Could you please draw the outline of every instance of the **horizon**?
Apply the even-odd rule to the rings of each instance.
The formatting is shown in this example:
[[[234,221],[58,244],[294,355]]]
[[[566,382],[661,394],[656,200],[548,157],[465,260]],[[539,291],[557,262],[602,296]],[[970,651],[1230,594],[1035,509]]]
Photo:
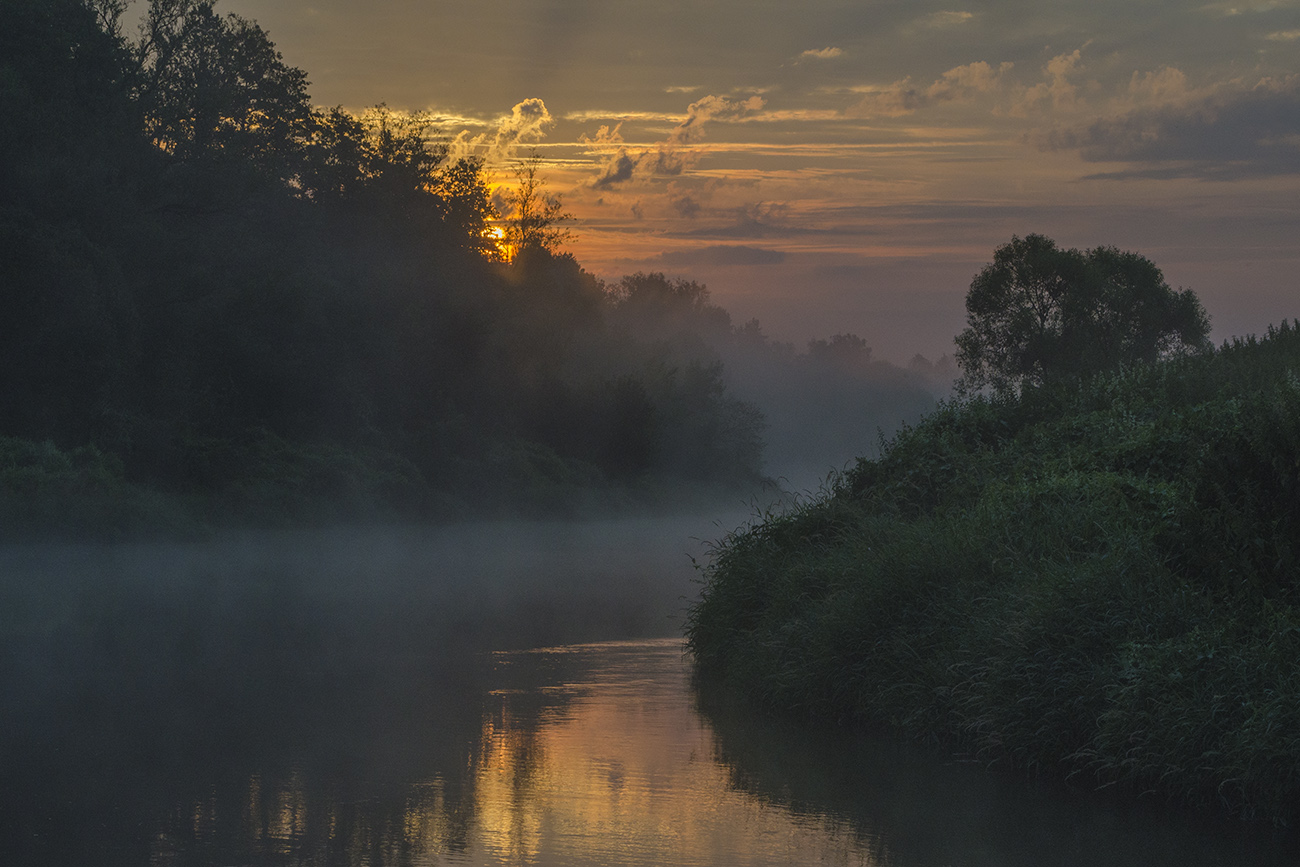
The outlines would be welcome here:
[[[918,351],[933,360],[953,352],[952,339],[965,325],[964,297],[973,276],[1012,235],[1043,234],[1065,247],[1113,246],[1143,254],[1161,268],[1170,286],[1194,290],[1211,316],[1214,342],[1255,333],[1294,315],[1300,248],[1300,1],[1288,0],[1143,7],[1074,3],[1050,9],[1006,3],[849,8],[830,2],[779,10],[722,3],[696,10],[598,6],[587,1],[430,10],[404,0],[381,0],[363,12],[339,0],[222,0],[217,9],[257,21],[290,64],[306,71],[315,104],[430,112],[455,155],[483,155],[497,183],[507,183],[516,160],[536,150],[549,188],[579,220],[569,249],[589,271],[610,282],[639,269],[700,280],[738,324],[756,317],[772,338],[797,343],[846,331],[865,338],[877,357],[903,365]]]

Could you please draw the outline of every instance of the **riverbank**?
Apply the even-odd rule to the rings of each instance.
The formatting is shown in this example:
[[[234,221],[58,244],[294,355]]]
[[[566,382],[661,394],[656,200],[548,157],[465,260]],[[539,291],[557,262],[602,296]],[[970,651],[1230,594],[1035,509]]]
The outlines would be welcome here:
[[[769,515],[725,540],[706,569],[702,596],[690,614],[687,637],[700,669],[723,677],[766,705],[810,715],[884,725],[953,750],[1095,787],[1109,786],[1282,824],[1300,821],[1300,488],[1300,329],[1284,324],[1262,340],[1237,341],[1210,355],[1133,368],[1070,391],[1032,391],[1019,398],[951,403],[892,441],[878,461],[862,461],[830,490],[790,512]]]
[[[204,469],[200,483],[171,488],[130,477],[120,457],[91,445],[64,450],[54,444],[0,436],[0,543],[28,541],[113,541],[137,539],[196,540],[231,530],[272,530],[362,524],[418,523],[433,526],[495,520],[590,520],[661,517],[736,508],[745,501],[772,500],[784,495],[771,480],[759,478],[720,481],[649,473],[630,480],[610,479],[596,467],[565,459],[534,443],[520,443],[494,452],[490,460],[467,462],[458,476],[430,481],[401,456],[380,450],[288,442],[263,429],[253,441],[234,444],[209,440],[194,449],[191,463]],[[223,449],[231,455],[212,456]]]

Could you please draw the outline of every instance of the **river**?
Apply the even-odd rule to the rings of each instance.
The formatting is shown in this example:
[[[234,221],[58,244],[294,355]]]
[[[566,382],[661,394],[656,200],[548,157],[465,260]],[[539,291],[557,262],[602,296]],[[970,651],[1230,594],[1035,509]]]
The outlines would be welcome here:
[[[1142,801],[1132,804],[998,773],[879,736],[768,718],[710,686],[695,684],[680,636],[683,613],[699,586],[693,563],[740,515],[577,524],[539,523],[247,534],[203,543],[8,547],[0,555],[0,864],[61,865],[303,865],[873,865],[907,867],[1042,865],[1282,865],[1298,860],[1288,837],[1262,829],[1216,827]]]

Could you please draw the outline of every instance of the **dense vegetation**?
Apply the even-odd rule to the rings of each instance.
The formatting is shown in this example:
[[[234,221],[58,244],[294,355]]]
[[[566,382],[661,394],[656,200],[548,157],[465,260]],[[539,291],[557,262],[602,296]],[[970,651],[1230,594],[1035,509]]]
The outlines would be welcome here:
[[[952,402],[892,440],[877,460],[863,460],[820,497],[727,538],[708,567],[702,597],[689,618],[689,641],[699,665],[775,707],[884,725],[995,761],[1098,786],[1109,785],[1287,823],[1300,819],[1300,419],[1300,328],[1284,323],[1261,340],[1237,340],[1213,352],[1133,365],[1078,384],[1044,385]]]
[[[607,288],[561,249],[567,216],[531,163],[524,163],[506,214],[496,212],[481,159],[453,160],[426,118],[377,107],[359,115],[311,106],[306,73],[286,64],[257,24],[197,0],[150,0],[139,35],[123,35],[121,0],[0,0],[0,167],[0,527],[5,533],[58,529],[114,534],[142,527],[173,529],[212,519],[266,522],[383,515],[573,514],[592,509],[654,506],[751,486],[761,478],[764,416],[728,390],[720,349],[744,341],[793,370],[796,358],[756,329],[735,329],[702,287],[652,273]],[[902,403],[925,408],[925,392],[912,382]]]
[[[142,528],[171,531],[211,521],[276,522],[364,517],[559,514],[665,506],[750,489],[761,480],[764,421],[755,387],[736,397],[737,370],[757,384],[777,379],[807,385],[828,371],[887,409],[880,421],[888,427],[933,405],[923,379],[858,353],[858,365],[830,365],[768,339],[754,322],[737,328],[698,283],[639,273],[608,287],[561,250],[568,218],[531,161],[523,161],[499,213],[481,158],[452,159],[427,118],[378,106],[359,115],[311,106],[306,73],[286,64],[257,24],[198,0],[150,0],[138,35],[123,35],[124,0],[0,0],[0,113],[14,121],[0,127],[0,535],[48,530],[116,534]],[[786,438],[800,407],[777,404],[777,433]],[[855,445],[877,425],[852,420]]]

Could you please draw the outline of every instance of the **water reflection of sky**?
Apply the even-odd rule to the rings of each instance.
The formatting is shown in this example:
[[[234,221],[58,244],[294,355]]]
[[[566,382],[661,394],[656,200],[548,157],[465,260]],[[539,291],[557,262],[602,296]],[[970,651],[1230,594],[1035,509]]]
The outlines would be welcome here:
[[[411,767],[410,780],[395,786],[345,784],[338,768],[322,778],[295,766],[275,781],[254,773],[236,804],[215,794],[174,812],[155,836],[150,864],[425,865],[873,865],[897,867],[1073,865],[1215,867],[1289,864],[1284,843],[1255,835],[1209,834],[1188,819],[1040,790],[975,766],[948,763],[889,740],[799,726],[758,716],[744,706],[700,695],[693,687],[680,639],[654,639],[487,654],[478,730],[465,737],[456,767]]]
[[[712,731],[694,710],[681,643],[672,639],[643,643],[604,645],[499,656],[500,664],[512,668],[553,652],[574,658],[575,667],[587,667],[559,688],[567,702],[532,719],[516,717],[511,706],[520,693],[499,692],[498,704],[486,717],[475,777],[483,861],[490,863],[660,865],[873,863],[856,838],[841,823],[823,818],[801,819],[730,786],[729,770],[716,762]]]
[[[683,542],[699,525],[683,521],[614,522],[583,527],[541,525],[281,536],[194,545],[0,549],[0,863],[8,867],[229,867],[410,867],[446,864],[624,865],[871,864],[886,867],[1233,867],[1271,867],[1300,861],[1270,835],[1210,832],[1191,819],[1160,816],[1159,805],[1126,806],[1088,799],[844,730],[766,718],[714,689],[693,687],[678,635],[683,596],[695,590]]]
[[[403,786],[401,791],[337,799],[330,781],[312,780],[298,767],[276,781],[252,774],[239,804],[219,803],[215,794],[173,812],[153,837],[151,866],[207,863],[202,853],[228,852],[256,863],[383,865],[473,864],[593,865],[876,864],[845,822],[823,817],[799,817],[732,787],[730,770],[717,762],[713,733],[695,710],[681,640],[665,639],[493,654],[493,685],[486,691],[479,737],[465,745],[466,804],[449,795],[441,773]]]

